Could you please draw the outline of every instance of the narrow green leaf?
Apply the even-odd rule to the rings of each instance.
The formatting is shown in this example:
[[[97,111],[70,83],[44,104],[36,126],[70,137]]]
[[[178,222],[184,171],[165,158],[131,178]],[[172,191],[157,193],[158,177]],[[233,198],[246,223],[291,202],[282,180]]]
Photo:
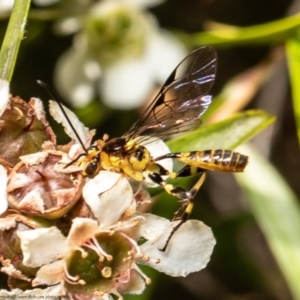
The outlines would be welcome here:
[[[295,117],[297,129],[297,133],[299,142],[300,144],[300,38],[299,36],[295,37],[289,39],[286,43],[286,50],[287,54],[289,71],[291,82],[292,91],[292,95],[294,110]]]
[[[272,123],[275,119],[275,117],[270,115],[263,111],[259,110],[250,110],[245,112],[239,113],[226,120],[212,125],[200,127],[200,128],[188,134],[168,142],[168,145],[172,151],[185,151],[209,149],[216,149],[220,148],[225,149],[231,149],[236,147],[251,138]]]
[[[9,83],[13,74],[14,68],[16,61],[19,48],[22,39],[23,39],[27,17],[30,5],[30,0],[15,0],[11,16],[9,22],[7,30],[1,47],[0,56],[0,78],[7,80]]]
[[[250,147],[243,146],[238,149],[250,157],[250,162],[242,175],[237,174],[236,178],[247,195],[252,211],[265,235],[267,242],[283,273],[293,295],[293,299],[300,299],[300,287],[299,283],[300,273],[300,207],[296,197],[280,175],[269,162]]]
[[[299,13],[292,16],[282,19],[276,21],[270,22],[264,24],[251,26],[247,27],[242,27],[228,26],[224,25],[224,28],[194,34],[190,37],[196,44],[207,45],[205,44],[214,45],[234,45],[241,44],[243,45],[247,43],[256,44],[262,44],[277,43],[283,41],[289,37],[295,30],[299,29],[300,23],[300,13]]]

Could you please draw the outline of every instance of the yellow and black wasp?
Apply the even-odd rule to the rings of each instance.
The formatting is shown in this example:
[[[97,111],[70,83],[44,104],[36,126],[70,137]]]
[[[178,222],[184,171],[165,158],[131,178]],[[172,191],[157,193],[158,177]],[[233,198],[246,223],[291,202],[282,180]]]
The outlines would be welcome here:
[[[167,153],[158,157],[152,157],[147,147],[147,143],[155,138],[164,140],[175,134],[193,130],[201,124],[200,118],[212,102],[212,97],[208,93],[214,82],[216,70],[216,53],[212,47],[205,46],[197,49],[187,56],[171,73],[155,98],[142,115],[122,137],[111,139],[105,138],[95,141],[87,150],[81,141],[84,152],[77,157],[66,166],[77,163],[81,166],[85,176],[93,177],[102,169],[120,173],[127,177],[140,182],[147,178],[164,188],[167,193],[173,195],[181,201],[181,207],[175,214],[173,220],[179,220],[178,224],[174,227],[169,237],[161,251],[165,251],[169,241],[177,229],[188,219],[193,207],[193,198],[201,186],[205,178],[207,170],[227,172],[242,172],[247,165],[248,157],[239,153],[228,150],[213,150]],[[195,174],[200,174],[200,178],[190,190],[169,184],[164,180],[163,176],[170,178],[186,177]],[[170,172],[161,165],[160,161],[168,158],[175,159],[184,163],[184,167],[176,172]],[[46,88],[54,98],[58,99],[52,90],[40,80],[39,84]],[[66,118],[68,118],[60,102],[58,102]],[[77,132],[70,122],[75,134]]]

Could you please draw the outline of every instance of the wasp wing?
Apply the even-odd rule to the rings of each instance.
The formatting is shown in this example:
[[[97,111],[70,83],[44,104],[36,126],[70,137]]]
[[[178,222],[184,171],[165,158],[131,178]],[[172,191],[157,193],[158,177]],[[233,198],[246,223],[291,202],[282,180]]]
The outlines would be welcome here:
[[[169,137],[173,134],[192,130],[198,127],[201,123],[200,117],[210,105],[212,98],[207,94],[214,82],[216,69],[216,54],[213,48],[209,47],[201,47],[191,53],[174,69],[157,95],[148,107],[143,114],[123,136],[128,139],[135,138],[142,135],[150,137],[154,136],[158,138],[165,139]]]

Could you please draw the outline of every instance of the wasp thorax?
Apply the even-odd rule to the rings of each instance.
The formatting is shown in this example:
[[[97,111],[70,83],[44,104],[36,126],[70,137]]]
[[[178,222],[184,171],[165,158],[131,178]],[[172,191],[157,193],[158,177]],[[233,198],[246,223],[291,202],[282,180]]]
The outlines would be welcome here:
[[[123,152],[125,149],[125,145],[127,146],[126,140],[123,138],[115,138],[106,142],[102,149],[105,152],[110,153],[119,152]]]

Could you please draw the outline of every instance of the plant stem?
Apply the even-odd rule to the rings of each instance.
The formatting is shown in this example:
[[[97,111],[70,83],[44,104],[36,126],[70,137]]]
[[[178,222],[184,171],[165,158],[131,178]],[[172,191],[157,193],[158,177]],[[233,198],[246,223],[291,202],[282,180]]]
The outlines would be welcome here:
[[[6,80],[10,82],[12,77],[20,45],[22,39],[23,39],[27,17],[30,5],[30,0],[15,0],[12,12],[1,48],[0,55],[0,78]]]

